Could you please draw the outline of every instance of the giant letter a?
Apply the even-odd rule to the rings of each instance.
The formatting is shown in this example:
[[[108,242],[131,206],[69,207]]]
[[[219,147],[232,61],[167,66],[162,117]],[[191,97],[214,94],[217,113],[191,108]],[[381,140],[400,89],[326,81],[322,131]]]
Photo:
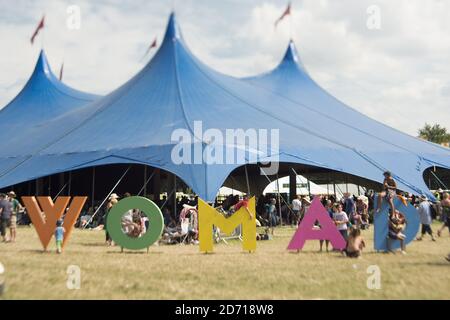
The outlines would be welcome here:
[[[58,197],[56,202],[54,204],[50,197],[36,197],[25,197],[21,197],[42,244],[45,250],[46,250],[56,228],[56,224],[57,220],[61,219],[64,213],[64,227],[66,231],[63,242],[62,247],[64,247],[85,202],[88,197],[74,197],[67,212],[65,212],[70,200],[70,197],[65,196],[63,197]]]
[[[326,210],[321,203],[319,197],[315,197],[309,209],[306,213],[297,230],[290,242],[288,246],[288,250],[301,250],[303,247],[306,240],[329,240],[335,249],[345,249],[346,243],[344,239],[333,222]],[[313,226],[317,220],[321,224],[321,230],[313,230]]]

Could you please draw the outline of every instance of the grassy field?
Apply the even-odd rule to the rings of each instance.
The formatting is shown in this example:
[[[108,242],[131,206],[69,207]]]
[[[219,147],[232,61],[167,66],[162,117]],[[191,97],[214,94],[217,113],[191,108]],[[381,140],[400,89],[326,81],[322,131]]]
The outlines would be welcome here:
[[[61,256],[51,252],[42,254],[40,242],[34,228],[18,228],[18,241],[14,244],[0,244],[0,260],[5,269],[6,290],[1,299],[339,299],[450,299],[450,265],[444,258],[450,251],[450,239],[447,231],[436,243],[427,238],[421,242],[415,241],[409,245],[407,255],[377,253],[373,252],[372,230],[363,232],[369,246],[361,259],[346,258],[335,252],[318,253],[319,241],[309,241],[301,253],[288,253],[286,248],[295,230],[288,227],[277,229],[274,240],[259,242],[257,252],[252,255],[241,251],[240,242],[216,245],[214,254],[200,254],[197,246],[152,246],[149,252],[121,252],[119,247],[104,247],[104,232],[74,230],[65,252]],[[81,289],[69,290],[66,286],[67,276],[66,272],[69,265],[78,265],[81,269]],[[371,265],[378,265],[381,271],[381,288],[377,290],[367,288],[367,268]]]

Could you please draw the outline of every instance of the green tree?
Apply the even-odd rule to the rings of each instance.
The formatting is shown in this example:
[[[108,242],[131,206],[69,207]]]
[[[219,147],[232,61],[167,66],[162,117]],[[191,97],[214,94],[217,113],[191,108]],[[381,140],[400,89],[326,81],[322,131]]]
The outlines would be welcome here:
[[[448,133],[446,128],[441,126],[438,124],[431,125],[426,123],[425,126],[418,131],[419,135],[419,137],[432,142],[440,144],[445,143],[450,141],[450,133]]]

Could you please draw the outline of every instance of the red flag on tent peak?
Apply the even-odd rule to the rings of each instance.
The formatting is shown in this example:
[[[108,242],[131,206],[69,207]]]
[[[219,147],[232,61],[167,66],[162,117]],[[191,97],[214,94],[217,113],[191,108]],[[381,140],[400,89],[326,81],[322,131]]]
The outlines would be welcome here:
[[[277,27],[278,23],[282,21],[285,17],[291,14],[291,2],[289,2],[287,7],[281,16],[277,19],[275,23],[275,27]]]
[[[43,16],[34,32],[30,40],[32,45],[34,42],[35,37],[37,36],[40,30],[44,28],[45,22],[44,24],[45,19],[45,15],[43,15]]]
[[[157,37],[155,37],[155,38],[146,51],[142,59],[144,59],[148,54],[152,48],[156,48],[157,46]]]

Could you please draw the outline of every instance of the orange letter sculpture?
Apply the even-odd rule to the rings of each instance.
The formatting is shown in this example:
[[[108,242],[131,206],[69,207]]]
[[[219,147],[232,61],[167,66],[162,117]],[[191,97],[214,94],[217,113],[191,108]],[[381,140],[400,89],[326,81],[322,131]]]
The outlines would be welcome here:
[[[50,197],[36,197],[23,197],[22,198],[29,216],[37,232],[44,249],[46,251],[55,230],[57,220],[61,219],[65,212],[71,197],[66,196],[62,197],[58,197],[55,204]],[[64,217],[64,223],[63,225],[66,231],[64,237],[62,247],[64,247],[68,239],[78,217],[88,197],[74,197]]]

